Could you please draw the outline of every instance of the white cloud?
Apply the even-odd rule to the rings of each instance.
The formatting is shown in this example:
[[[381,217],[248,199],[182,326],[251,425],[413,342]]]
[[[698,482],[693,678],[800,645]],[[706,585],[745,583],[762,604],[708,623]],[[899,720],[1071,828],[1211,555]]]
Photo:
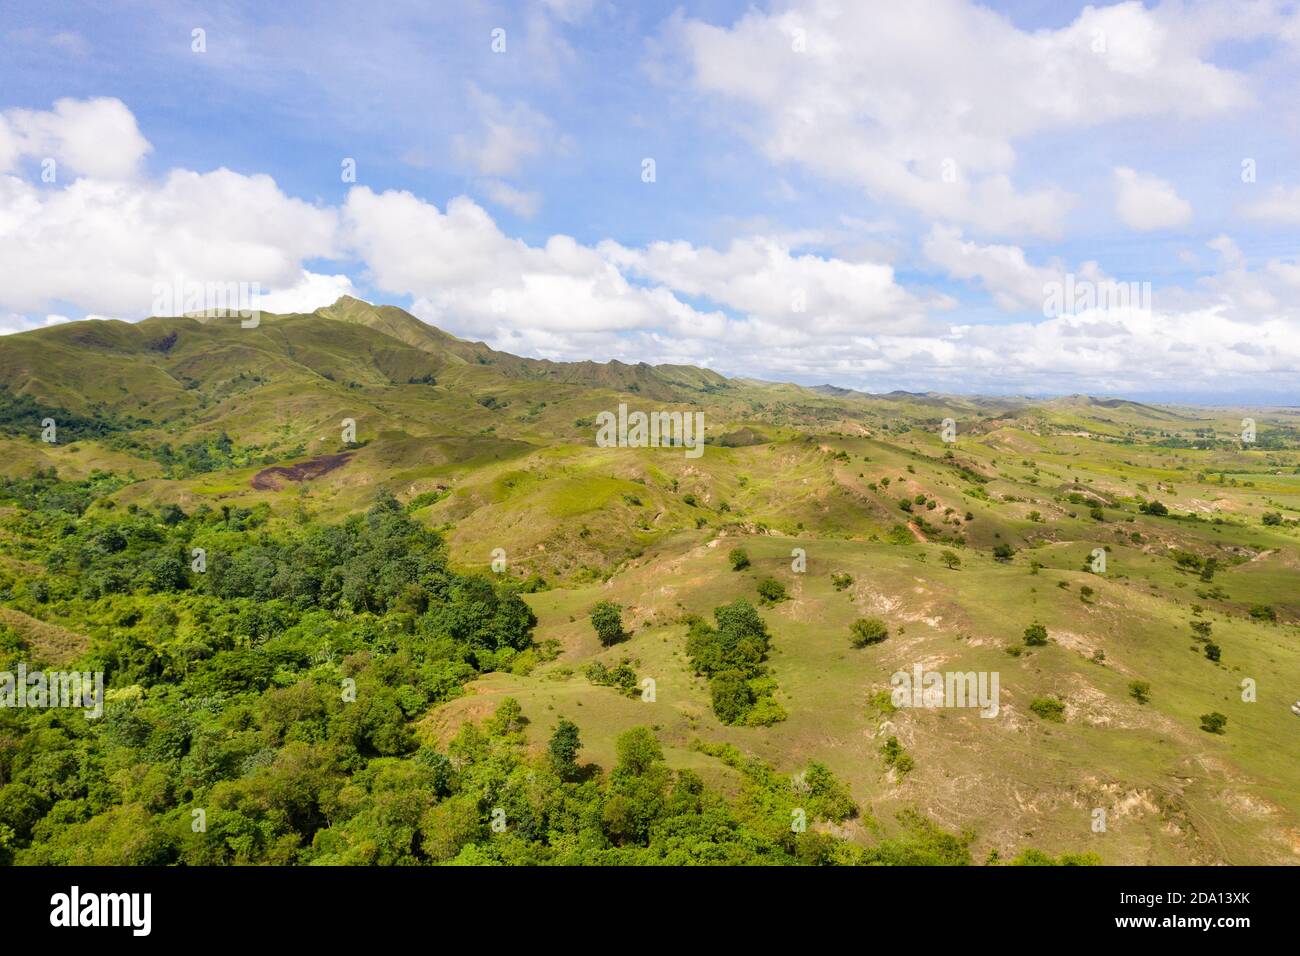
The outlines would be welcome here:
[[[264,294],[256,299],[254,306],[259,310],[278,314],[309,313],[324,306],[331,305],[344,295],[355,295],[355,290],[350,279],[342,274],[328,275],[318,274],[303,270],[299,281],[294,285]]]
[[[1117,167],[1114,171],[1116,191],[1116,213],[1129,228],[1140,231],[1160,230],[1186,225],[1192,220],[1192,208],[1190,203],[1180,197],[1170,183],[1154,176],[1141,174],[1127,167]]]
[[[1290,225],[1300,224],[1300,186],[1275,186],[1265,197],[1242,204],[1238,211],[1244,218],[1266,222]]]
[[[683,303],[665,289],[637,287],[597,251],[566,236],[554,235],[540,248],[505,236],[486,212],[466,196],[450,200],[444,212],[409,193],[393,191],[376,194],[366,187],[351,189],[343,211],[346,242],[366,262],[374,284],[389,293],[413,295],[420,316],[460,331],[484,335],[510,325],[554,332],[596,332],[656,327],[696,329],[723,321],[720,316],[703,315]]]
[[[853,261],[794,253],[788,242],[776,237],[757,237],[734,240],[726,250],[698,247],[684,241],[651,243],[645,250],[628,249],[612,242],[601,243],[600,250],[624,271],[662,284],[687,296],[704,298],[753,319],[787,329],[793,326],[825,334],[863,331],[868,329],[916,327],[936,302],[924,302],[897,284],[892,266],[869,261]]]
[[[1249,102],[1244,78],[1201,59],[1202,47],[1213,39],[1212,30],[1179,30],[1177,10],[1148,10],[1135,1],[1104,8],[1086,7],[1068,27],[1027,32],[1017,29],[1008,18],[963,0],[925,0],[904,4],[844,4],[807,0],[779,13],[749,12],[728,29],[689,19],[679,29],[698,89],[749,106],[755,115],[741,121],[761,131],[761,145],[771,160],[801,164],[824,176],[861,186],[875,198],[907,206],[925,215],[1002,234],[1058,235],[1074,198],[1052,185],[1019,191],[1010,180],[1017,140],[1048,131],[1081,129],[1116,120],[1167,115],[1190,118],[1217,114]]]
[[[134,176],[151,147],[139,130],[133,115],[121,101],[112,97],[82,100],[59,99],[51,111],[9,110],[0,115],[0,173],[12,171],[19,160],[25,157],[41,161],[51,158],[71,172],[101,179],[126,179]]]
[[[990,294],[998,306],[1006,311],[1037,310],[1042,309],[1047,283],[1063,281],[1065,271],[1058,262],[1046,267],[1031,266],[1021,248],[1008,245],[982,245],[962,238],[961,229],[936,224],[923,242],[923,251],[930,260],[941,267],[952,277],[964,280],[977,280]]]
[[[580,21],[591,13],[595,0],[543,0],[543,4],[550,13],[559,19],[568,23],[575,23]]]
[[[337,213],[286,196],[267,175],[245,176],[223,169],[203,174],[176,169],[159,183],[113,182],[84,177],[59,190],[40,189],[12,175],[0,177],[0,307],[22,312],[40,311],[56,301],[94,310],[134,315],[150,312],[156,282],[257,282],[270,291],[298,283],[304,259],[333,255]]]
[[[831,231],[785,231],[768,223],[718,248],[679,240],[629,247],[610,239],[592,246],[559,234],[536,246],[505,234],[484,208],[463,195],[439,207],[407,192],[354,187],[341,207],[312,205],[285,195],[272,179],[218,170],[206,174],[177,169],[158,180],[90,176],[50,188],[0,173],[0,332],[32,328],[77,309],[128,318],[146,315],[158,281],[258,282],[268,293],[258,306],[271,311],[308,311],[354,290],[350,276],[308,270],[315,259],[356,259],[384,299],[412,298],[414,311],[430,322],[523,354],[570,359],[690,362],[760,377],[958,390],[1126,391],[1275,382],[1280,393],[1300,365],[1300,264],[1279,258],[1253,270],[1232,238],[1222,235],[1207,245],[1218,254],[1217,269],[1190,289],[1160,289],[1155,309],[1113,308],[1013,324],[963,324],[943,320],[954,300],[903,284],[891,264],[869,251],[888,228],[847,216]],[[953,225],[935,225],[921,243],[925,256],[955,278],[981,284],[1008,311],[1041,308],[1045,283],[1063,278],[1062,262],[1034,263],[1018,245],[977,243]],[[1179,212],[1177,196],[1150,209],[1151,178],[1132,173],[1132,185],[1143,193],[1142,224]],[[1081,278],[1104,278],[1094,262],[1075,270]]]
[[[479,182],[479,187],[489,200],[495,204],[506,208],[523,218],[530,219],[538,213],[541,203],[541,198],[539,193],[520,190],[501,180],[487,179]]]
[[[452,150],[457,159],[479,175],[491,177],[511,176],[517,173],[525,160],[550,151],[567,149],[567,142],[555,129],[547,117],[522,103],[507,107],[502,101],[470,84],[467,98],[480,119],[480,128],[472,134],[460,134],[452,137]]]

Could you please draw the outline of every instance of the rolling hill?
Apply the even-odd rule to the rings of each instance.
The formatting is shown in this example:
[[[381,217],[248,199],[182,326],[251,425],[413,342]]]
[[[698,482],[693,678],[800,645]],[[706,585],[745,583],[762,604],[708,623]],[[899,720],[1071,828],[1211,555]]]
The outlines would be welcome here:
[[[404,732],[438,753],[509,699],[521,705],[520,747],[543,754],[562,717],[578,726],[584,759],[606,769],[618,762],[620,733],[650,725],[669,765],[742,802],[753,796],[752,759],[786,779],[813,763],[830,771],[862,809],[856,816],[813,820],[814,830],[858,847],[881,847],[919,820],[961,837],[974,862],[1008,861],[1029,848],[1052,855],[1095,853],[1104,863],[1300,863],[1300,643],[1300,413],[1295,409],[1201,409],[1084,396],[1044,399],[863,392],[725,377],[706,368],[525,359],[457,338],[399,309],[345,298],[312,314],[267,315],[251,330],[232,318],[155,317],[140,322],[84,321],[0,338],[0,508],[0,620],[25,652],[104,666],[116,700],[178,694],[196,665],[238,652],[241,667],[262,667],[280,719],[301,729],[248,745],[248,766],[216,774],[229,794],[317,733],[273,622],[256,616],[293,574],[265,556],[268,593],[230,612],[184,596],[163,614],[150,582],[120,583],[98,567],[119,551],[114,525],[163,541],[179,527],[217,556],[353,520],[390,495],[413,522],[439,535],[454,573],[510,583],[536,618],[528,651],[465,657],[439,671],[440,692],[400,706]],[[385,628],[437,645],[423,596],[384,614],[338,609],[283,625],[303,655],[346,645],[367,662],[414,654]],[[599,447],[597,417],[623,405],[648,412],[703,413],[708,445],[697,459],[677,447]],[[998,674],[1002,696],[995,718],[971,708],[898,706],[891,679],[921,672]],[[704,664],[714,612],[740,598],[756,606],[771,641],[748,670]],[[161,817],[189,804],[132,784],[119,805]],[[602,601],[618,605],[624,635],[605,645],[589,617]],[[88,802],[36,827],[108,826]],[[855,622],[871,620],[888,636],[854,646]],[[234,614],[229,649],[205,636]],[[0,823],[4,822],[7,756],[0,742]],[[252,734],[230,709],[223,732]],[[1256,421],[1257,441],[1240,440],[1245,417]],[[1226,716],[1226,728],[1202,729],[1209,714]],[[42,440],[45,419],[56,421],[56,440]]]

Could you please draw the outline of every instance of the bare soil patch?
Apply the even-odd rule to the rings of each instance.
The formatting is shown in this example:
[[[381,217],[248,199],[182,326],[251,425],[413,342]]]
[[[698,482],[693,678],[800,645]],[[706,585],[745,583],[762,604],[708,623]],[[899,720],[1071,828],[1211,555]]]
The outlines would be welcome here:
[[[319,456],[291,466],[272,466],[259,471],[251,480],[252,487],[259,490],[279,490],[285,481],[299,483],[316,479],[347,464],[355,454],[351,452]]]

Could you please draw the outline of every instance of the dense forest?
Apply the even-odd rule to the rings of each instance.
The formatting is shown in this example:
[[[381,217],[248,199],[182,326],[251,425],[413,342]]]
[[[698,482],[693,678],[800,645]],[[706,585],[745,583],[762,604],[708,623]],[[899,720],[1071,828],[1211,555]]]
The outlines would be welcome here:
[[[519,593],[525,586],[452,571],[440,536],[413,521],[395,498],[384,495],[365,513],[331,526],[304,519],[290,529],[269,530],[265,509],[119,509],[107,496],[123,483],[108,473],[68,482],[48,471],[0,485],[7,559],[0,575],[0,599],[12,610],[92,636],[90,647],[76,661],[53,665],[10,624],[0,624],[0,670],[64,666],[105,673],[106,703],[99,719],[69,708],[0,709],[0,862],[23,864],[255,864],[580,863],[967,864],[969,837],[945,833],[915,813],[903,816],[903,836],[864,846],[829,832],[862,812],[827,768],[813,763],[794,781],[727,746],[696,745],[735,769],[743,782],[738,797],[724,800],[691,771],[670,769],[650,728],[634,728],[617,739],[618,763],[607,771],[581,762],[577,726],[561,718],[545,753],[529,752],[521,732],[528,718],[508,697],[483,724],[466,723],[442,751],[419,743],[412,722],[485,671],[534,667],[544,652],[532,642],[533,615]],[[1031,852],[1018,862],[1045,862]]]

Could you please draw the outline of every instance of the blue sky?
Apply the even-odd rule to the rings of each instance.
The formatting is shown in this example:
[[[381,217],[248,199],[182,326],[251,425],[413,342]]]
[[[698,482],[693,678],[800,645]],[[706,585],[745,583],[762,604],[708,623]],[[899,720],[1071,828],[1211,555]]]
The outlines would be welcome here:
[[[889,6],[845,2],[633,4],[559,0],[545,4],[10,3],[0,29],[0,207],[0,301],[0,323],[9,332],[86,316],[137,319],[150,313],[159,279],[259,283],[269,308],[315,308],[342,292],[401,305],[447,330],[521,353],[564,359],[692,361],[734,374],[863,388],[1047,394],[1080,391],[1195,401],[1294,401],[1300,339],[1296,234],[1300,224],[1299,19],[1292,3],[977,4],[948,0]],[[1150,283],[1152,309],[1082,307],[1066,315],[1044,315],[1045,283]],[[344,159],[356,160],[355,183],[340,176]],[[655,160],[654,182],[642,180],[644,159]],[[504,30],[505,51],[493,52],[493,30]]]

